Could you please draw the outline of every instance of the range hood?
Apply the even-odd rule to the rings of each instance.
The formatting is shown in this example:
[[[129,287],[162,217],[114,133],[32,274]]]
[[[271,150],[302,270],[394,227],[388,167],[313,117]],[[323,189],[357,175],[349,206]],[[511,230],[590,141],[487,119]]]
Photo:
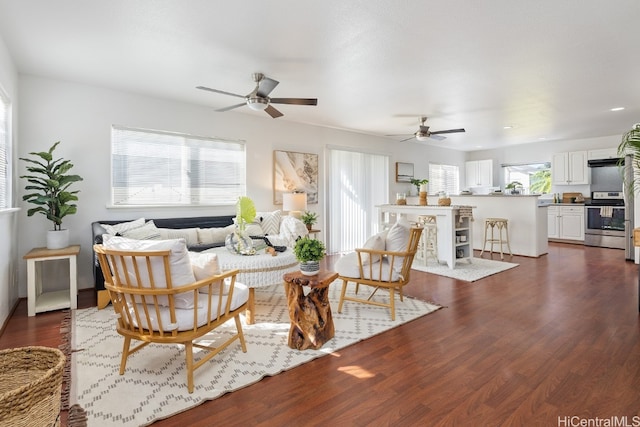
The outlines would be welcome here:
[[[608,167],[613,166],[624,165],[624,159],[618,158],[611,158],[607,159],[598,159],[588,160],[588,166],[591,167]]]

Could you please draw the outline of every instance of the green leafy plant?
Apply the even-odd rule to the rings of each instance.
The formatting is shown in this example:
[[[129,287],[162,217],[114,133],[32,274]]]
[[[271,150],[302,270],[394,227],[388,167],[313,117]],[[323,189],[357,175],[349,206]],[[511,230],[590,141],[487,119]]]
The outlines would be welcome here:
[[[26,179],[30,185],[25,186],[25,190],[32,191],[22,197],[21,199],[37,206],[28,210],[26,215],[31,216],[37,213],[45,215],[54,225],[54,230],[61,230],[62,220],[65,216],[77,213],[77,204],[70,203],[78,200],[77,194],[80,190],[68,191],[69,187],[75,182],[84,180],[79,176],[66,174],[74,165],[68,160],[53,159],[53,151],[61,141],[57,141],[47,152],[34,152],[28,153],[40,159],[23,158],[19,159],[31,164],[26,168],[30,175],[24,175],[20,177]]]
[[[301,217],[301,221],[308,227],[312,226],[317,222],[318,218],[318,217],[317,213],[309,211],[305,211],[302,215]]]
[[[622,140],[618,148],[618,155],[622,160],[628,155],[632,155],[632,165],[624,165],[625,168],[631,166],[635,170],[640,167],[640,123],[636,123],[632,129],[623,135]],[[640,175],[634,172],[631,181],[626,181],[627,174],[623,174],[628,194],[632,197],[634,197],[640,184]]]
[[[316,239],[310,238],[307,236],[301,238],[297,240],[294,246],[294,253],[298,261],[302,262],[313,261],[319,261],[324,258],[326,249],[322,241]]]
[[[522,188],[523,186],[523,184],[518,181],[513,181],[511,182],[505,186],[505,189],[512,189]]]
[[[236,204],[236,222],[240,231],[244,231],[246,224],[251,223],[254,221],[256,215],[256,211],[254,203],[250,197],[244,196],[240,196]]]
[[[410,181],[416,188],[418,194],[420,191],[420,187],[422,184],[426,184],[430,181],[427,179],[423,179],[411,178]]]

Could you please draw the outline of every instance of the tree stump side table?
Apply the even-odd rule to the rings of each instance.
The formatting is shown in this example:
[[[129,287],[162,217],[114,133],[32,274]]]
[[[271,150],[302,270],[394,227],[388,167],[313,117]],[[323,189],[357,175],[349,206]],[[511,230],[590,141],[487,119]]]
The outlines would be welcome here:
[[[313,276],[305,276],[299,271],[287,273],[283,276],[287,297],[288,307],[291,324],[289,333],[288,344],[290,348],[301,350],[310,349],[319,349],[328,341],[333,338],[335,332],[328,295],[329,291],[329,285],[338,278],[338,273],[330,271],[322,270],[317,274]],[[310,291],[306,296],[304,293],[304,286],[310,287]]]

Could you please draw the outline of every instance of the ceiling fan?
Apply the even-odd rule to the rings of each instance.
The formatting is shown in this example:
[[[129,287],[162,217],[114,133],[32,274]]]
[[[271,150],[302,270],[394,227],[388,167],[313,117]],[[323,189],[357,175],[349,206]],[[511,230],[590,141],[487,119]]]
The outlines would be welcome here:
[[[442,134],[466,132],[464,128],[444,130],[431,132],[430,127],[425,125],[427,117],[422,116],[424,117],[420,117],[419,129],[410,137],[400,141],[403,142],[414,138],[419,141],[426,141],[430,139],[439,140],[446,139],[446,137],[440,135]],[[401,136],[399,135],[386,135],[389,136]]]
[[[265,110],[273,119],[284,115],[270,104],[316,105],[317,105],[317,98],[271,98],[268,96],[279,83],[279,82],[265,76],[261,73],[253,73],[252,77],[256,85],[253,91],[245,96],[202,86],[196,86],[199,89],[236,97],[244,98],[244,102],[234,105],[216,110],[220,112],[228,111],[242,106],[246,104],[253,110],[258,111]]]

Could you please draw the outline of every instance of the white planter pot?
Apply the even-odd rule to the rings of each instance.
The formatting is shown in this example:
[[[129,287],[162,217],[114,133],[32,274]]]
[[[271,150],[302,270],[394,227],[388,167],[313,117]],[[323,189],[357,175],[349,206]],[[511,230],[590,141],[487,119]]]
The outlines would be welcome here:
[[[64,229],[62,230],[49,230],[47,233],[47,243],[46,245],[47,249],[60,249],[65,248],[69,246],[69,229]]]
[[[308,261],[304,262],[300,262],[300,270],[302,274],[308,276],[312,276],[318,274],[318,273],[320,269],[319,262],[317,261]]]
[[[420,188],[419,191],[422,192],[427,192],[427,185],[429,184],[420,184]]]

